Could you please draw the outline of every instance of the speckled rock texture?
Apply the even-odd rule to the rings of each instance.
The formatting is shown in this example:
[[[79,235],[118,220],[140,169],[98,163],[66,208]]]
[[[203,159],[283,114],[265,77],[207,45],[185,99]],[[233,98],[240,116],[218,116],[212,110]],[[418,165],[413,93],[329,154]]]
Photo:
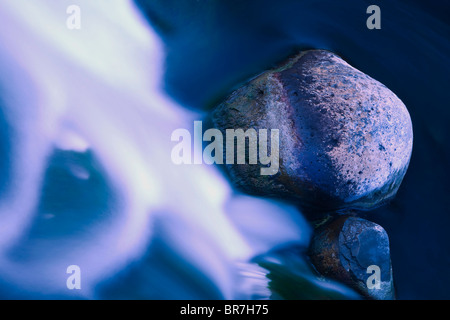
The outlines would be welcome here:
[[[311,261],[319,273],[325,277],[337,280],[353,288],[366,298],[385,300],[390,300],[395,298],[389,243],[388,235],[382,227],[372,222],[360,218],[348,216],[341,216],[322,226],[317,229],[312,239],[310,246],[309,253]],[[373,272],[368,272],[368,267],[373,265],[378,266],[380,271],[380,288],[368,288],[367,281]]]
[[[250,194],[294,199],[305,211],[325,212],[347,209],[369,210],[382,204],[395,195],[407,170],[412,150],[413,136],[411,119],[405,106],[397,96],[382,84],[351,66],[335,54],[322,50],[304,51],[291,59],[282,67],[261,74],[234,92],[212,112],[212,124],[224,133],[226,129],[280,129],[279,171],[276,175],[260,176],[260,165],[227,165],[226,169],[231,179],[238,188]]]

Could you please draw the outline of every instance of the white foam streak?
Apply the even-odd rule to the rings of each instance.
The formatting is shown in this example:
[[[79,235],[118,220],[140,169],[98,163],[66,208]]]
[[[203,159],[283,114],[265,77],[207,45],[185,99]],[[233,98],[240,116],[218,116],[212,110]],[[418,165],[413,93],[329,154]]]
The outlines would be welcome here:
[[[0,7],[0,21],[9,28],[0,28],[1,64],[10,64],[0,79],[0,83],[8,83],[6,92],[13,98],[7,101],[5,108],[17,133],[12,154],[14,166],[11,189],[0,201],[0,275],[25,291],[38,292],[44,288],[47,294],[67,294],[65,267],[78,262],[83,269],[83,295],[88,298],[95,297],[95,286],[141,256],[151,242],[153,220],[175,221],[167,231],[167,242],[178,252],[184,252],[184,259],[208,275],[228,299],[236,296],[234,262],[247,259],[264,248],[286,241],[303,241],[304,237],[292,232],[263,245],[256,245],[230,217],[253,207],[235,205],[231,215],[224,208],[224,202],[233,202],[230,187],[212,166],[177,166],[171,163],[171,131],[181,127],[190,128],[199,115],[185,110],[169,99],[160,89],[163,70],[163,46],[156,34],[149,28],[130,1],[116,0],[103,1],[77,0],[82,12],[82,30],[67,30],[65,23],[66,15],[64,2],[17,0],[1,2]],[[47,160],[53,148],[78,152],[92,150],[102,165],[118,197],[113,222],[103,223],[102,232],[84,234],[82,239],[69,235],[70,243],[49,243],[55,253],[51,260],[34,257],[16,261],[8,256],[12,247],[25,234],[35,218]],[[253,208],[261,212],[292,210],[274,206],[261,200],[261,204]],[[72,174],[87,181],[89,174],[72,166]],[[54,218],[51,212],[43,215],[48,221]],[[265,227],[276,221],[276,217],[271,216]]]

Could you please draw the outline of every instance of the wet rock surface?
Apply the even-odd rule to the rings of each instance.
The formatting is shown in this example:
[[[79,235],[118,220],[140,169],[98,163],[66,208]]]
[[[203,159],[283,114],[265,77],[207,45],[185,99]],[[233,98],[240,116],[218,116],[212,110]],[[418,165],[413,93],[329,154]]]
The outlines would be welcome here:
[[[227,171],[233,183],[242,190],[250,194],[288,198],[295,201],[306,211],[317,213],[351,208],[369,210],[382,204],[394,196],[408,167],[412,149],[412,125],[408,111],[398,97],[382,84],[349,65],[335,54],[322,50],[311,50],[297,55],[280,68],[263,73],[237,90],[213,111],[212,119],[213,125],[224,133],[226,129],[279,129],[280,135],[279,163],[280,167],[278,173],[272,176],[260,176],[260,165],[227,165]]]
[[[326,277],[337,280],[351,287],[367,298],[385,300],[395,299],[388,235],[382,227],[372,222],[360,218],[349,216],[341,216],[323,225],[317,229],[312,239],[309,251],[311,261],[319,273]],[[379,287],[369,287],[367,283],[375,284],[370,278],[373,272],[373,266],[379,269]]]

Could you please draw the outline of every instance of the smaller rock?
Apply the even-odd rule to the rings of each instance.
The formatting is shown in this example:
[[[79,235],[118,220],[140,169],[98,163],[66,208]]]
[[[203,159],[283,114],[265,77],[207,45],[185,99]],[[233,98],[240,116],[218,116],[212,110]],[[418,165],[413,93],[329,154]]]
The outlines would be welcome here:
[[[388,235],[382,227],[377,224],[360,218],[349,216],[341,216],[317,228],[310,244],[309,254],[311,261],[319,273],[328,278],[339,281],[351,287],[368,299],[389,300],[395,299]],[[371,286],[375,283],[373,268],[379,268],[380,274],[379,288]]]

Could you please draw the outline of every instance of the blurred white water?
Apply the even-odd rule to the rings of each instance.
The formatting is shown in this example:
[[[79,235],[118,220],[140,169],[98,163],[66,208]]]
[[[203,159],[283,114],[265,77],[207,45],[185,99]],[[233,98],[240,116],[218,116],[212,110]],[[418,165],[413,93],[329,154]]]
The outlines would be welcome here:
[[[308,225],[296,210],[286,205],[236,194],[215,168],[207,165],[173,165],[170,156],[174,143],[170,141],[172,131],[178,128],[193,129],[193,121],[201,119],[203,115],[186,110],[167,97],[160,86],[163,74],[164,52],[163,44],[130,1],[116,0],[49,1],[8,0],[0,3],[0,106],[9,127],[2,138],[11,146],[3,157],[10,163],[5,190],[0,192],[0,279],[5,288],[1,294],[7,297],[10,287],[27,297],[66,297],[101,298],[97,290],[99,284],[109,281],[132,264],[140,261],[154,241],[159,240],[176,257],[175,264],[196,269],[213,285],[223,298],[250,298],[261,293],[261,270],[256,271],[256,286],[245,284],[253,278],[241,272],[242,265],[254,256],[284,243],[308,244],[310,232]],[[54,207],[43,200],[43,185],[59,196],[76,188],[50,179],[47,173],[56,165],[52,158],[55,152],[83,157],[87,152],[93,155],[100,168],[82,162],[56,163],[73,176],[73,182],[95,189],[94,176],[100,172],[106,182],[105,202],[113,204],[100,207],[76,196],[69,202],[63,196],[60,201],[69,210],[86,202],[79,214],[71,215],[65,227],[51,222],[66,211],[50,212],[46,209]],[[175,277],[168,294],[151,293],[150,298],[208,298],[208,293],[199,289],[205,283],[188,279],[180,279],[167,267],[167,278]],[[82,289],[71,291],[66,288],[66,268],[71,264],[80,265],[82,273]],[[81,30],[69,30],[66,26],[66,7],[75,3],[81,7]],[[158,286],[159,277],[148,279],[148,286]]]

